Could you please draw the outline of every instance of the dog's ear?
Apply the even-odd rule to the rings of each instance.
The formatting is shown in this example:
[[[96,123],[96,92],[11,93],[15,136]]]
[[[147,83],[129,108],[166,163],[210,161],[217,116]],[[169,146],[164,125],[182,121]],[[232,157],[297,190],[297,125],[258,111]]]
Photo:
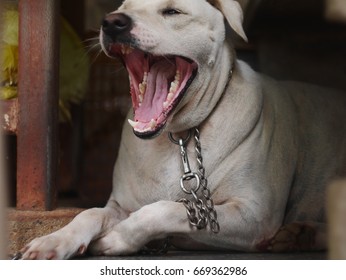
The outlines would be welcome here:
[[[241,7],[239,3],[233,0],[207,0],[210,4],[222,12],[222,13],[228,22],[231,28],[242,38],[247,42],[248,40],[243,28],[242,23],[243,25],[243,12]]]

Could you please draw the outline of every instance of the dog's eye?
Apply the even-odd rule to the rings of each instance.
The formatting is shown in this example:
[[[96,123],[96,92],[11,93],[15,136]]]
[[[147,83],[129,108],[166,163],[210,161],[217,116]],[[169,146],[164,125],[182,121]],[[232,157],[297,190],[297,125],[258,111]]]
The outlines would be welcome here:
[[[178,10],[173,8],[167,8],[163,10],[162,13],[165,16],[169,16],[181,14],[181,11]]]

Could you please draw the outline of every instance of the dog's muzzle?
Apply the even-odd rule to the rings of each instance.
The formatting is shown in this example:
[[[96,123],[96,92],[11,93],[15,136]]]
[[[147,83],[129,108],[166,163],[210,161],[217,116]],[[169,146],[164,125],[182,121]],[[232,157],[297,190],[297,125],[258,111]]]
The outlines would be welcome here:
[[[129,120],[129,123],[133,128],[135,135],[141,138],[147,139],[157,136],[165,127],[169,117],[175,110],[185,95],[190,85],[196,76],[198,68],[197,63],[186,57],[168,53],[163,55],[148,52],[141,44],[141,33],[134,36],[131,32],[136,24],[132,18],[123,13],[111,13],[106,16],[102,23],[100,40],[104,51],[108,56],[120,59],[129,73],[130,79],[130,93],[132,98],[132,102],[134,115],[133,120]]]

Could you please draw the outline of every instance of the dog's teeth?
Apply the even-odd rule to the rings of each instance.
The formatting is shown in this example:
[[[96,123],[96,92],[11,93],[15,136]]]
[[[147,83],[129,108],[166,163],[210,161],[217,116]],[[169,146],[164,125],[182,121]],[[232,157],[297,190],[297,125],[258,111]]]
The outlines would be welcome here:
[[[169,92],[171,93],[175,93],[177,90],[179,85],[179,81],[177,80],[176,80],[172,82],[170,86]]]
[[[163,104],[163,108],[166,109],[168,108],[169,104],[168,100],[167,102],[166,100]]]
[[[177,88],[178,88],[178,84],[177,81],[175,81],[171,83],[170,92],[172,93],[176,92]]]
[[[132,121],[131,119],[128,119],[129,124],[134,128],[136,128],[139,122]]]
[[[121,45],[121,52],[124,56],[126,52],[125,49],[125,45]]]
[[[126,45],[121,45],[121,52],[123,55],[127,55],[132,53],[134,49],[134,48],[131,47]]]
[[[148,76],[148,72],[144,72],[143,81],[142,83],[146,85],[147,84]]]
[[[148,73],[146,72],[144,72],[143,80],[142,83],[139,84],[139,90],[140,94],[139,98],[141,104],[142,103],[146,89],[148,77]]]
[[[167,97],[167,101],[169,102],[173,100],[174,96],[175,95],[171,92],[170,92]]]
[[[132,53],[134,49],[132,47],[128,46],[126,49],[126,53],[127,55]]]
[[[175,78],[176,79],[174,80],[179,82],[180,80],[181,75],[179,70],[177,70]]]
[[[142,102],[143,102],[144,96],[145,95],[141,94],[137,96],[139,97],[138,98],[140,106],[141,106]]]
[[[143,95],[144,95],[146,88],[146,84],[140,83],[139,86],[139,90],[142,96]]]
[[[157,123],[157,121],[153,119],[152,119],[150,123],[150,128],[153,129],[156,127]]]

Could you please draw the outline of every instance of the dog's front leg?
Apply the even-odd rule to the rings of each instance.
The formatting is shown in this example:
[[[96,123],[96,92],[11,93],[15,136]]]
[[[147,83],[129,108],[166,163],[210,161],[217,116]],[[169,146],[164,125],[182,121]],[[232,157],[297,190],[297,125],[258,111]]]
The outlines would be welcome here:
[[[180,203],[168,201],[161,201],[144,206],[138,210],[130,214],[129,217],[118,224],[106,235],[92,242],[89,249],[93,255],[122,255],[131,254],[137,252],[149,242],[156,239],[160,239],[177,232],[182,232],[186,233],[191,230],[186,218],[186,212],[184,206]]]
[[[265,229],[260,229],[260,221],[254,215],[253,211],[248,211],[244,208],[239,210],[239,207],[234,203],[230,203],[223,205],[215,206],[219,219],[221,229],[219,233],[215,234],[209,228],[198,230],[190,225],[187,216],[186,209],[182,203],[167,201],[161,201],[144,206],[135,212],[131,213],[129,217],[118,224],[105,236],[97,240],[91,244],[91,251],[93,254],[116,255],[132,254],[138,251],[146,245],[150,241],[171,236],[186,237],[190,240],[187,245],[182,246],[186,249],[204,248],[207,249],[214,248],[254,250],[255,245],[255,241],[257,234],[264,234]]]
[[[73,256],[82,254],[86,251],[89,244],[92,240],[99,238],[107,233],[116,224],[128,216],[114,201],[110,201],[105,208],[94,208],[86,210],[77,215],[69,224],[59,230],[48,235],[33,239],[27,246],[22,249],[22,259],[67,259]]]

